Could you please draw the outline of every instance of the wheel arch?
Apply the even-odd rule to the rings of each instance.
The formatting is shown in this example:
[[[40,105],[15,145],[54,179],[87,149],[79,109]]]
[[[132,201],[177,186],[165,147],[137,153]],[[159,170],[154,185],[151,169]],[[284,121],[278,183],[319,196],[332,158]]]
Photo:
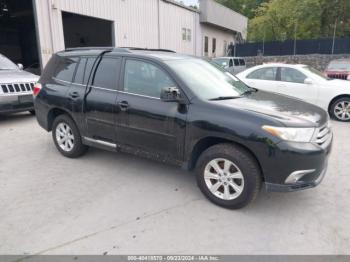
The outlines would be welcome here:
[[[331,113],[331,108],[334,102],[339,99],[342,98],[346,97],[350,98],[350,94],[343,94],[339,95],[333,98],[330,102],[328,106],[328,113]]]
[[[47,115],[48,131],[52,131],[52,126],[55,118],[59,116],[60,115],[65,114],[69,116],[69,117],[73,119],[69,112],[66,110],[61,108],[55,107],[54,107],[50,109]]]
[[[212,146],[225,143],[232,144],[239,147],[246,152],[251,155],[256,162],[261,172],[263,181],[265,180],[262,167],[257,157],[251,149],[250,149],[246,146],[236,141],[231,140],[226,138],[216,137],[215,137],[209,136],[211,137],[206,137],[201,139],[196,143],[191,152],[189,158],[188,164],[188,168],[189,170],[193,170],[194,169],[199,158],[202,153],[207,149]]]

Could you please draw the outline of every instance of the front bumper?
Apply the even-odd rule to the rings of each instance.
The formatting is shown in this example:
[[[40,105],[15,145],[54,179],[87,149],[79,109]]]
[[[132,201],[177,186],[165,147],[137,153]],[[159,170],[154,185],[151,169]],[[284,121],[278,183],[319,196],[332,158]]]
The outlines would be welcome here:
[[[271,173],[265,175],[265,185],[267,191],[276,192],[291,192],[315,187],[321,183],[327,172],[329,155],[332,148],[333,136],[332,133],[324,148],[313,143],[298,144],[298,143],[283,142],[278,146],[278,150],[276,150],[274,158],[274,169],[272,169]]]
[[[0,95],[0,113],[13,113],[18,112],[29,111],[34,110],[33,98],[31,93],[27,93],[29,94],[18,94],[4,95]]]
[[[328,160],[327,160],[324,167],[315,180],[309,181],[305,181],[301,180],[293,184],[281,184],[265,183],[266,187],[266,190],[270,192],[290,192],[302,190],[311,188],[315,187],[321,183],[327,172],[328,164]]]

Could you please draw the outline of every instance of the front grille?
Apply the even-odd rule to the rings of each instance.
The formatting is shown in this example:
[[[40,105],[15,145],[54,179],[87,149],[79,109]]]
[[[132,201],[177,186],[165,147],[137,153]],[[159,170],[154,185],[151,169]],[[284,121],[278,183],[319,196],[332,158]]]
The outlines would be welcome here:
[[[348,76],[348,74],[328,74],[328,77],[334,79],[336,79],[347,80]]]
[[[13,84],[1,84],[1,88],[4,94],[20,93],[24,92],[28,92],[32,91],[34,87],[34,83],[17,83]]]
[[[316,134],[314,140],[315,143],[322,147],[326,147],[329,142],[332,136],[332,132],[330,126],[329,128],[328,124],[324,126],[318,129],[317,128]]]

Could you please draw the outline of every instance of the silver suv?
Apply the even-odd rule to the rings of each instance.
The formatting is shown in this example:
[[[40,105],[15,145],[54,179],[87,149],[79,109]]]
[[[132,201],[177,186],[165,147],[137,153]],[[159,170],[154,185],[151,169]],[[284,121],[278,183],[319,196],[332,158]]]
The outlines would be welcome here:
[[[34,108],[33,104],[32,91],[34,84],[38,81],[39,77],[35,75],[28,72],[22,70],[23,66],[14,64],[14,63],[4,56],[0,54],[0,113],[11,113],[18,112],[29,111],[34,115]]]
[[[230,73],[235,75],[236,74],[245,70],[246,68],[246,64],[244,59],[239,57],[220,57],[218,58],[214,58],[212,61],[225,69],[230,72]]]

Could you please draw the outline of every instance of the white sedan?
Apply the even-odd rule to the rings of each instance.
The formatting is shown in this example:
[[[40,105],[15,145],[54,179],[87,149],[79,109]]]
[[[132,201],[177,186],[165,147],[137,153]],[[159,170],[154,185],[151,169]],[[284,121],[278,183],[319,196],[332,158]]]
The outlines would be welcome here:
[[[249,86],[259,89],[272,92],[279,93],[290,96],[295,97],[316,105],[328,111],[331,117],[340,121],[349,122],[350,120],[350,85],[349,81],[329,79],[320,72],[313,68],[306,65],[296,65],[278,63],[274,64],[266,64],[250,68],[236,75],[239,79]]]

